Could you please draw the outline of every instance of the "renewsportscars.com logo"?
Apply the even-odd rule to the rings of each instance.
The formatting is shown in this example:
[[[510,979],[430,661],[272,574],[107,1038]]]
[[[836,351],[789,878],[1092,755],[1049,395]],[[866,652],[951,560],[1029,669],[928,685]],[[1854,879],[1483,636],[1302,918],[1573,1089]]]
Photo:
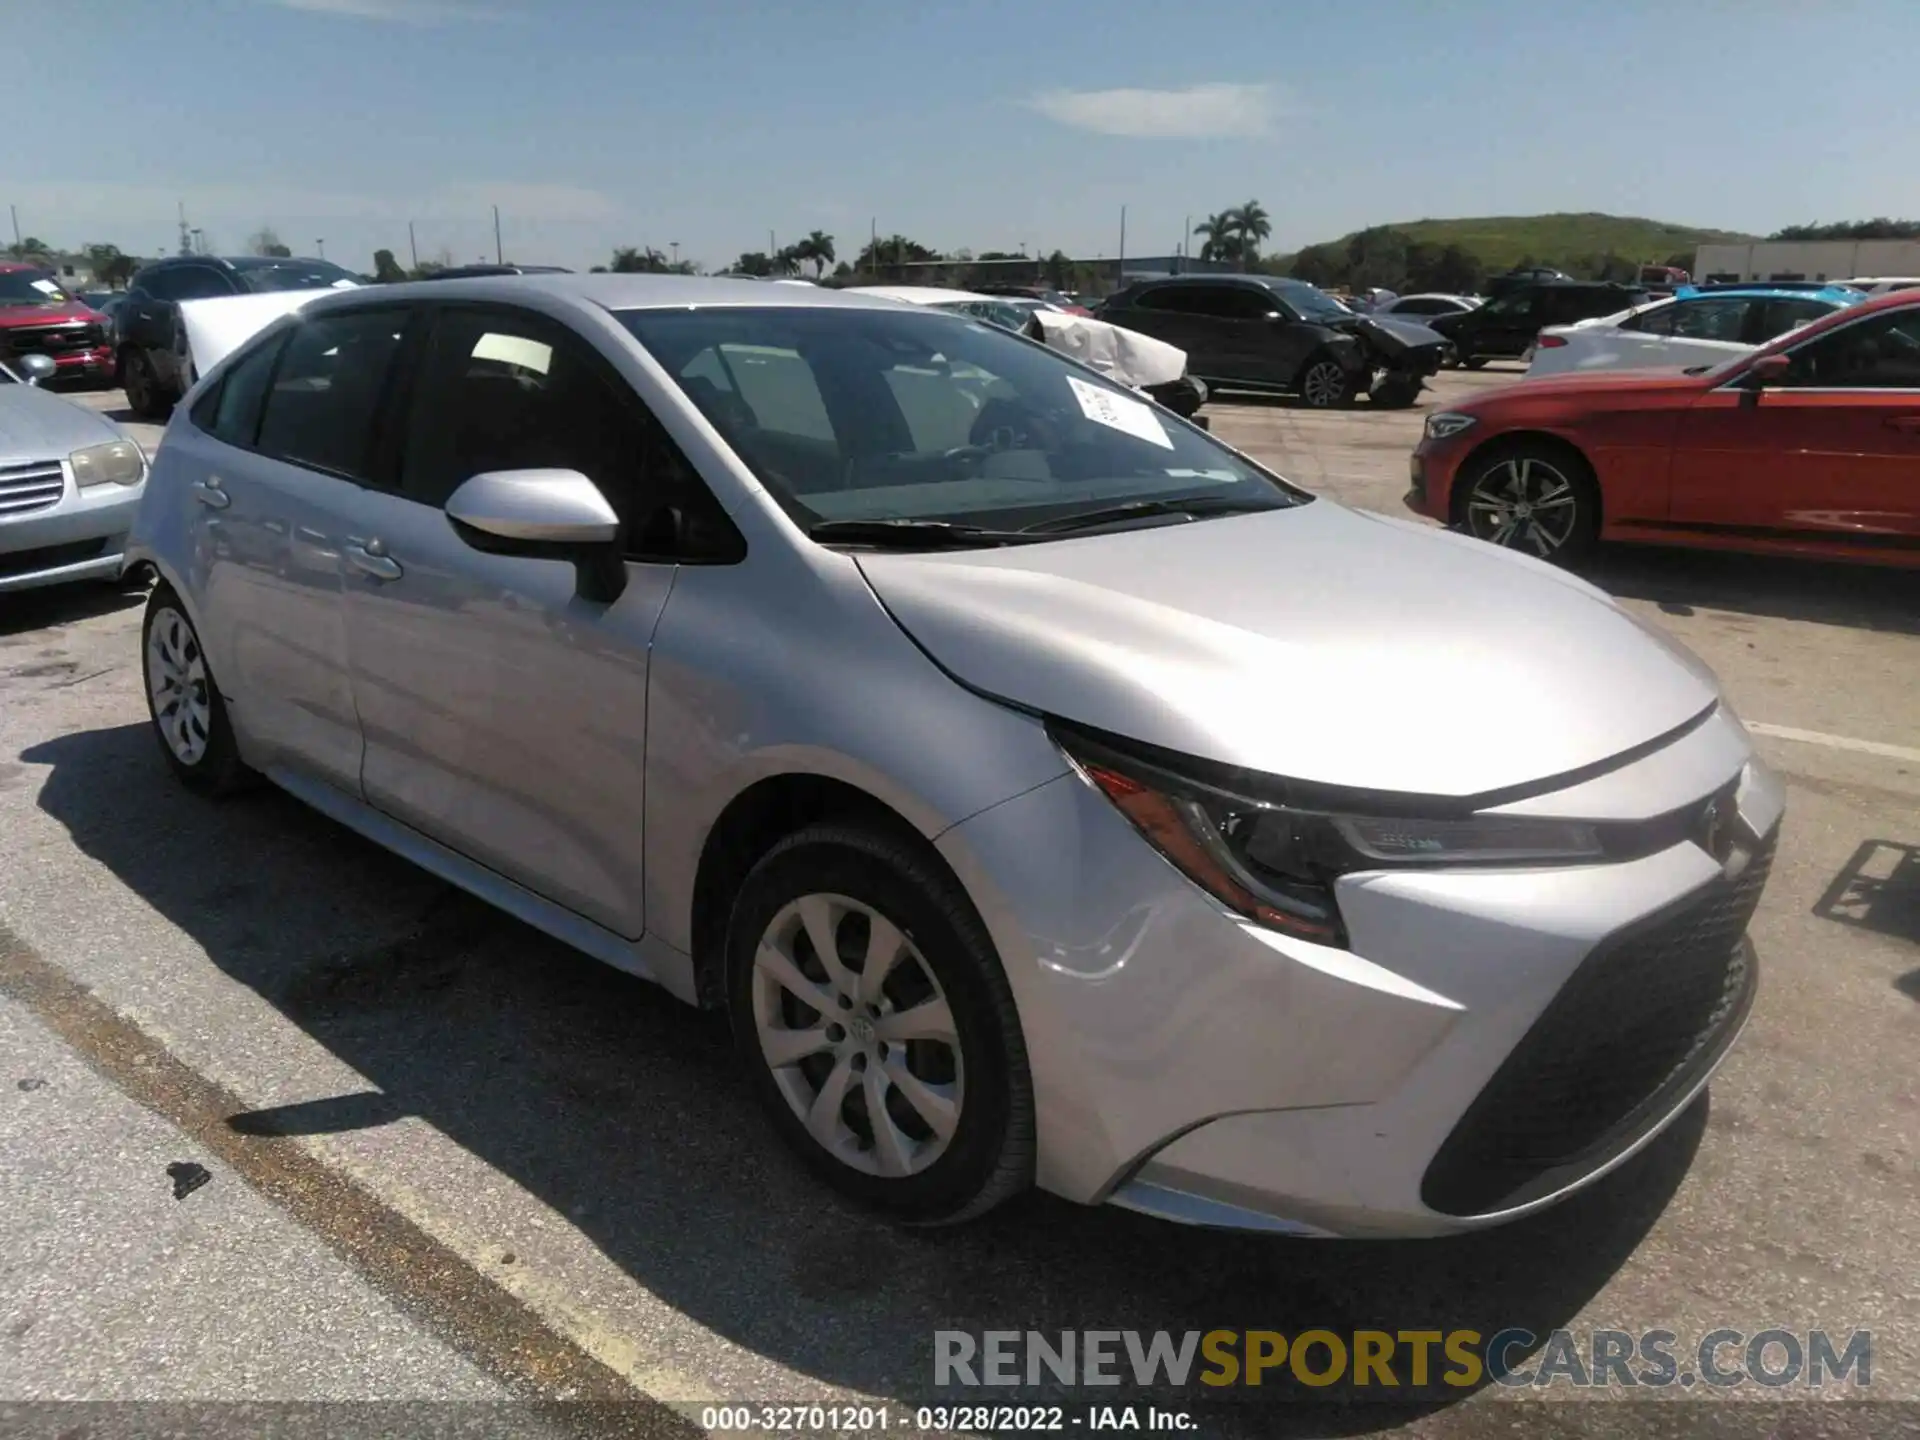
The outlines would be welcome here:
[[[1092,1386],[1181,1387],[1340,1386],[1377,1393],[1443,1387],[1470,1389],[1489,1382],[1515,1388],[1695,1387],[1869,1387],[1872,1382],[1872,1334],[1862,1329],[1846,1333],[1716,1329],[1685,1346],[1675,1332],[1596,1330],[1582,1336],[1561,1328],[1542,1335],[1511,1327],[1486,1335],[1474,1330],[1237,1331],[935,1331],[934,1384],[942,1386]]]

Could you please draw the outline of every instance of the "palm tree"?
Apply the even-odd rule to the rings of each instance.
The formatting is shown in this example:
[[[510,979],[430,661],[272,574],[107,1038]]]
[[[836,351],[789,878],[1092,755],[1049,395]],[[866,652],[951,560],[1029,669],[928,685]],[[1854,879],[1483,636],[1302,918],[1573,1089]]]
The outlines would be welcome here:
[[[1206,217],[1194,230],[1195,234],[1204,237],[1199,258],[1205,261],[1226,261],[1238,257],[1241,241],[1235,225],[1235,211],[1223,211]]]
[[[792,256],[796,261],[813,263],[816,267],[816,278],[823,276],[826,268],[835,262],[836,256],[833,237],[817,229],[811,232],[791,248]]]
[[[798,272],[802,258],[801,250],[806,242],[802,241],[781,249],[770,257],[772,273],[780,275],[792,275]]]
[[[1271,236],[1270,215],[1257,200],[1250,200],[1244,204],[1227,212],[1225,218],[1239,241],[1238,254],[1243,270],[1257,257],[1260,245]]]

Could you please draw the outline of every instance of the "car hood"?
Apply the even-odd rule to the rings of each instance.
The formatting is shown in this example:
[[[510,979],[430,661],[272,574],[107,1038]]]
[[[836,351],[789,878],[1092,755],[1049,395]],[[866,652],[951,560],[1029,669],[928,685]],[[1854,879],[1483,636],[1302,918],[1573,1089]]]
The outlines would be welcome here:
[[[1516,383],[1463,403],[1458,409],[1472,413],[1484,405],[1535,398],[1573,394],[1604,393],[1615,399],[1622,399],[1635,392],[1668,393],[1677,390],[1706,390],[1711,382],[1675,369],[1644,368],[1600,371],[1581,371],[1524,377]]]
[[[1294,509],[996,549],[937,553],[859,553],[858,563],[884,606],[932,659],[965,685],[1022,707],[1193,756],[1319,784],[1450,797],[1480,796],[1594,766],[1683,726],[1717,701],[1712,672],[1581,580],[1521,556],[1445,532],[1315,501]]]
[[[0,305],[0,330],[29,326],[68,323],[89,323],[102,321],[103,317],[86,305],[72,302],[57,302],[45,304]]]
[[[19,383],[0,384],[0,462],[65,458],[72,450],[125,437],[115,425],[100,414],[47,391]]]

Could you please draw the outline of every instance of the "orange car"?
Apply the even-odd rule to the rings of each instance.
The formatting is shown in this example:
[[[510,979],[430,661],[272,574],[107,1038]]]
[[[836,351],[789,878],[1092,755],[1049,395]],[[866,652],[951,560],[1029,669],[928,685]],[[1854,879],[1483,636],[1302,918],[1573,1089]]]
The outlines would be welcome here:
[[[1600,540],[1636,541],[1799,555],[1920,568],[1920,294],[1898,292],[1848,308],[1720,365],[1683,372],[1611,372],[1524,381],[1428,416],[1424,437],[1413,454],[1409,508],[1482,539],[1557,561],[1573,560]]]

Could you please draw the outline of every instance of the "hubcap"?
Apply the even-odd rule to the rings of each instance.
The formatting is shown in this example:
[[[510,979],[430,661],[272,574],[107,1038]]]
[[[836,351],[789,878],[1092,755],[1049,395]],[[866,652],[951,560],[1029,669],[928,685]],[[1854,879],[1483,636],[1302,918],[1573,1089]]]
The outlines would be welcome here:
[[[955,1021],[940,984],[912,941],[873,908],[844,896],[814,893],[788,904],[770,922],[755,955],[751,999],[760,1049],[784,1098],[818,1144],[847,1166],[865,1174],[896,1178],[923,1172],[944,1154],[955,1134],[963,1101],[963,1065]]]
[[[1511,548],[1524,548],[1543,558],[1562,548],[1570,538],[1578,518],[1578,496],[1570,479],[1552,464],[1539,459],[1515,457],[1491,466],[1474,482],[1467,504],[1468,529],[1475,537]]]
[[[1334,362],[1323,361],[1313,366],[1308,372],[1303,383],[1303,394],[1310,404],[1317,406],[1329,405],[1339,397],[1345,382],[1344,371]]]
[[[147,680],[153,718],[168,749],[185,765],[196,765],[205,753],[210,740],[211,714],[207,672],[197,639],[188,621],[177,611],[167,607],[158,612],[149,631],[146,653]]]

